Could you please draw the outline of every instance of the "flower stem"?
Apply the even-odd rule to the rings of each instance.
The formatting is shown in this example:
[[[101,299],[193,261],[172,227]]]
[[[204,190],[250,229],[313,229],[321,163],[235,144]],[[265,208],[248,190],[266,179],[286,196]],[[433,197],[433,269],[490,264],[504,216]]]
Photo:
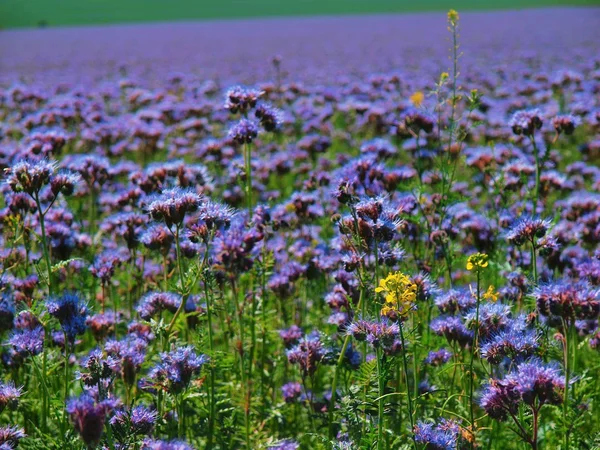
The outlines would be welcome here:
[[[474,362],[475,354],[477,347],[478,343],[479,327],[479,322],[480,292],[480,272],[481,271],[477,270],[477,295],[476,304],[475,327],[473,343],[471,350],[471,354],[469,372],[469,378],[470,382],[469,387],[469,402],[470,412],[471,432],[474,433],[475,431],[474,416],[474,403],[473,399],[474,385]]]
[[[384,423],[384,398],[385,382],[383,372],[383,358],[381,349],[377,347],[377,371],[379,391],[378,408],[378,430],[377,449],[382,450],[384,447],[383,437]]]
[[[413,409],[412,398],[410,390],[408,372],[408,367],[406,353],[406,344],[403,329],[403,325],[401,321],[399,321],[399,329],[402,347],[403,368],[407,386],[407,395],[409,411],[409,419],[411,427],[411,432],[413,444],[416,450],[417,446],[414,435],[414,424]]]

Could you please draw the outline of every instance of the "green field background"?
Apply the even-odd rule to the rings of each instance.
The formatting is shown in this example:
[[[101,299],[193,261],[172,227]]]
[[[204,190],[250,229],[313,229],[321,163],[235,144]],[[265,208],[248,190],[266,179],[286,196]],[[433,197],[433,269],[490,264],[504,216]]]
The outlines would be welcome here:
[[[501,0],[497,1],[475,0],[418,0],[414,1],[404,0],[0,0],[0,28],[34,27],[43,22],[49,26],[80,25],[96,24],[229,18],[317,15],[382,13],[392,13],[445,10],[451,8],[459,10],[503,9],[555,6],[583,6],[600,5],[600,0]]]

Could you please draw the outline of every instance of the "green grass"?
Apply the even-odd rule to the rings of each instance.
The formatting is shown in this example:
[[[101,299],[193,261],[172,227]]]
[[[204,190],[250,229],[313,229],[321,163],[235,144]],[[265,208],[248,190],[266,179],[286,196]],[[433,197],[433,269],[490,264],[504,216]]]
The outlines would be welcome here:
[[[0,28],[34,27],[43,21],[49,26],[79,25],[136,22],[258,17],[316,15],[383,13],[392,13],[445,10],[452,8],[459,10],[542,7],[547,6],[600,5],[600,0],[502,0],[496,1],[480,0],[383,0],[135,0],[0,0]]]

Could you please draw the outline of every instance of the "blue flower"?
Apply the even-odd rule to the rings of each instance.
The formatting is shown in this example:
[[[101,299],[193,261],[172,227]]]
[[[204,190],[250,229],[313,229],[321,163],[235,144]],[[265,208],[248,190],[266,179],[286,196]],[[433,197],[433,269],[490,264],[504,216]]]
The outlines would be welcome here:
[[[84,333],[86,329],[87,308],[83,300],[75,293],[66,293],[59,297],[54,297],[47,300],[46,305],[48,312],[59,321],[62,329],[71,343],[73,343],[76,336]]]

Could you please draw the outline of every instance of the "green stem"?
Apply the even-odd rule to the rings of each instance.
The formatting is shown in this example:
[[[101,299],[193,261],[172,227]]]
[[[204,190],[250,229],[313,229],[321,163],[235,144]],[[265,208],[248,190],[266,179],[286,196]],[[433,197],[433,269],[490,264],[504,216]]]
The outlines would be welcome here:
[[[534,150],[535,164],[536,169],[535,176],[535,185],[533,207],[533,215],[537,214],[538,205],[540,193],[540,181],[541,169],[540,165],[539,154],[536,142],[534,136],[531,136],[530,139]]]
[[[248,212],[248,220],[251,220],[252,216],[252,185],[251,162],[251,152],[249,144],[245,143],[244,146],[244,152],[246,183],[245,189],[246,191],[246,197]]]
[[[182,264],[182,260],[180,246],[180,227],[181,226],[177,225],[175,231],[176,255],[180,282],[181,296],[181,301],[179,306],[167,328],[166,332],[167,334],[167,348],[170,334],[176,322],[178,317],[184,309],[185,304],[187,300],[188,294],[184,292],[184,278]]]
[[[342,345],[335,368],[331,388],[331,397],[328,411],[329,431],[329,437],[330,441],[334,439],[335,426],[334,421],[334,413],[336,392],[339,374],[344,358],[346,350],[350,342],[351,335],[347,334]],[[359,299],[356,310],[360,310],[363,303],[364,291],[365,290],[361,289]]]
[[[38,216],[40,224],[41,231],[42,245],[43,254],[47,269],[47,281],[49,294],[53,295],[52,270],[47,242],[45,223],[45,215],[42,208],[39,198],[39,194],[35,192],[34,198],[38,211]]]
[[[377,347],[377,371],[379,391],[378,408],[378,430],[377,449],[382,450],[384,447],[383,435],[384,425],[384,398],[385,382],[383,374],[382,360],[383,358],[381,349]]]
[[[470,414],[471,432],[475,434],[474,413],[474,403],[473,399],[474,385],[474,362],[476,349],[478,344],[479,326],[479,318],[480,296],[480,271],[477,269],[477,295],[476,304],[475,327],[473,342],[471,349],[471,356],[469,370],[469,404]]]
[[[411,433],[413,444],[416,450],[417,446],[414,435],[414,426],[413,407],[412,398],[410,390],[408,372],[408,367],[406,353],[406,344],[404,336],[402,320],[398,321],[402,348],[403,368],[406,381],[407,389],[407,395],[409,411],[409,419],[411,427]]]
[[[565,387],[563,407],[563,420],[565,429],[564,438],[564,449],[569,450],[569,440],[570,428],[568,420],[568,406],[569,394],[570,372],[571,367],[570,364],[570,331],[571,325],[563,320],[564,340],[565,338],[564,347],[565,382]]]

